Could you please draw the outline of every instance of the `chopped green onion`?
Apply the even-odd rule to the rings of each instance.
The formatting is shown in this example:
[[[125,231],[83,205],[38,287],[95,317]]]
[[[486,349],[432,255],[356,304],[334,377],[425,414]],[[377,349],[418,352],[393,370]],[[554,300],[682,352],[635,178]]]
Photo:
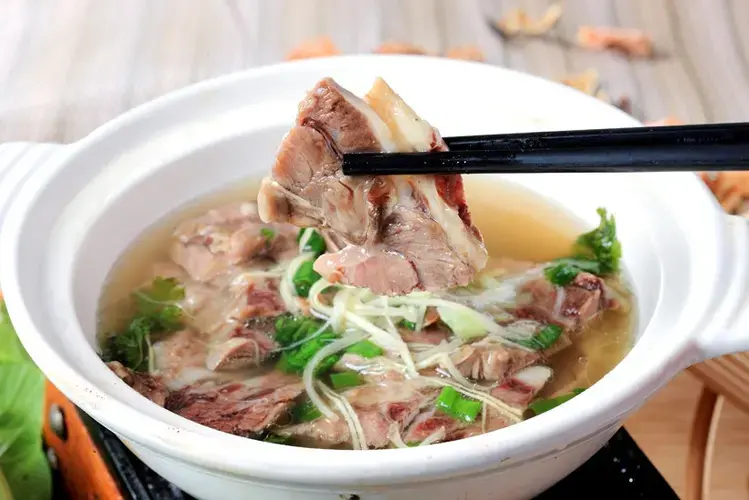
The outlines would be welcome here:
[[[309,228],[302,228],[298,234],[297,239],[297,243],[300,243],[306,231],[312,232],[307,237],[304,247],[299,250],[302,252],[312,252],[319,256],[326,252],[326,244],[324,239],[320,233],[313,229]]]
[[[321,278],[321,275],[314,270],[312,261],[306,261],[300,265],[292,279],[295,287],[296,293],[299,297],[308,297],[310,288]]]
[[[405,444],[409,447],[416,447],[420,445],[421,443],[421,441],[410,441]]]
[[[383,349],[378,346],[372,342],[368,340],[363,340],[348,347],[345,352],[358,355],[364,358],[372,358],[377,357],[383,354]]]
[[[543,350],[552,346],[559,338],[563,332],[563,328],[557,325],[550,324],[545,326],[531,338],[527,339],[515,339],[512,341],[527,348],[537,350]]]
[[[452,332],[465,341],[484,336],[488,333],[486,325],[482,320],[482,313],[478,312],[466,307],[457,308],[447,307],[437,307],[437,311],[442,322],[446,324]]]
[[[263,238],[265,238],[266,242],[270,242],[275,236],[276,232],[272,229],[263,227],[265,228],[260,228],[260,233]]]
[[[452,387],[447,387],[443,388],[434,405],[444,413],[458,420],[470,423],[474,421],[481,410],[482,404],[480,401],[472,400],[464,397],[456,390]]]
[[[295,423],[302,423],[312,421],[322,416],[322,415],[318,408],[309,400],[305,400],[304,402],[298,404],[292,408],[291,413],[292,418]]]
[[[535,415],[538,415],[554,408],[570,400],[584,391],[585,389],[582,388],[572,389],[571,393],[552,398],[537,400],[530,404],[528,410]]]
[[[291,440],[291,436],[284,436],[272,433],[270,433],[262,440],[269,443],[282,444],[289,444]]]
[[[399,324],[399,326],[401,326],[412,331],[416,331],[416,324],[413,322],[403,319]]]
[[[360,374],[354,371],[346,371],[348,372],[334,373],[330,374],[331,383],[334,389],[343,389],[358,386],[363,384],[364,382]]]

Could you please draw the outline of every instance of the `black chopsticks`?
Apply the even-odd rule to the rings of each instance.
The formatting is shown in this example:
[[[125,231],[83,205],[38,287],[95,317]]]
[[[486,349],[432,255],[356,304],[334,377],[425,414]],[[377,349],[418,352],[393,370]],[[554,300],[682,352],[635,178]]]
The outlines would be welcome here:
[[[444,138],[451,151],[426,153],[361,153],[345,154],[343,160],[343,174],[348,175],[397,175],[490,173],[633,172],[743,170],[749,169],[749,123],[717,124],[568,131],[456,137]]]

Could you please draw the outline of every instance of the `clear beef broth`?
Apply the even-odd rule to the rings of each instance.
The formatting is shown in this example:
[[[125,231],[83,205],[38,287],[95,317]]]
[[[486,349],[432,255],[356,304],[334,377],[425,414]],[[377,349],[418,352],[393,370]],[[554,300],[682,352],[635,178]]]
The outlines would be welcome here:
[[[195,366],[197,386],[169,383],[169,374],[152,363],[145,369],[117,373],[138,392],[184,417],[221,430],[252,438],[278,440],[297,445],[342,448],[357,447],[349,418],[339,418],[341,425],[321,415],[311,421],[297,422],[299,407],[310,406],[299,376],[283,374],[277,369],[278,357],[272,349],[266,359],[250,366],[209,369]],[[394,447],[417,442],[430,443],[465,437],[512,424],[485,401],[473,424],[449,424],[450,417],[434,409],[444,394],[444,387],[418,385],[415,398],[407,375],[390,377],[388,369],[361,371],[362,386],[333,391],[348,398],[361,424],[360,448]],[[490,256],[486,269],[507,268],[512,275],[527,266],[521,263],[518,269],[512,269],[515,261],[543,263],[567,256],[581,230],[577,222],[535,195],[506,183],[480,183],[467,179],[466,190],[474,222],[481,230]],[[183,221],[198,217],[215,207],[255,199],[258,183],[247,181],[178,210],[145,232],[123,255],[112,270],[99,301],[99,338],[104,345],[113,331],[123,332],[136,311],[131,293],[154,279],[153,265],[170,260],[169,248],[173,244],[175,227]],[[552,398],[594,384],[617,364],[630,349],[633,339],[633,298],[627,293],[616,295],[625,308],[603,310],[576,332],[571,345],[541,360],[529,362],[551,368],[554,374],[531,395],[533,401]],[[527,388],[512,377],[490,379],[488,366],[476,361],[464,379],[482,389],[477,394],[494,394],[492,387],[501,386],[510,391],[509,402]],[[434,348],[433,339],[446,343],[456,338],[445,325],[438,322],[426,328],[429,339],[417,336],[409,345],[414,356]],[[184,346],[174,352],[173,358],[189,360],[197,350],[201,365],[210,341],[204,336],[188,334]],[[345,353],[331,373],[359,370],[366,361]],[[437,364],[418,371],[430,379],[453,380],[449,371]],[[151,357],[156,359],[162,340],[176,333],[153,334]],[[360,394],[375,387],[382,404],[372,403],[372,394]],[[526,418],[531,414],[524,410],[531,400],[523,397],[519,413]],[[256,324],[228,342],[253,335]],[[329,395],[330,408],[340,416],[344,413]],[[391,364],[399,358],[386,349],[384,359]],[[397,329],[406,338],[413,336],[398,322]],[[404,422],[409,421],[394,438],[391,430]],[[464,342],[470,346],[483,340],[479,338]],[[461,395],[469,399],[475,394],[467,391]],[[447,353],[455,359],[456,348]],[[167,387],[158,393],[165,378]],[[299,434],[284,434],[288,428]],[[272,326],[267,333],[273,339]]]
[[[523,261],[544,262],[567,256],[578,235],[583,230],[578,221],[541,197],[507,183],[486,184],[467,177],[465,182],[467,195],[471,201],[471,212],[481,230],[490,256],[489,267],[505,258]],[[635,314],[633,296],[627,296],[632,309],[628,314],[607,310],[568,348],[551,357],[549,361],[556,374],[539,395],[546,397],[567,392],[576,387],[588,387],[599,380],[623,359],[632,346]],[[501,204],[494,201],[502,199]]]

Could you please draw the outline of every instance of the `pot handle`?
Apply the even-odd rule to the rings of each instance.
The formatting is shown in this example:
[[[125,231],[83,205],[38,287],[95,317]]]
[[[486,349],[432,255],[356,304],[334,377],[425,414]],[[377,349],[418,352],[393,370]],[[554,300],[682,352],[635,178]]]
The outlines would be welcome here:
[[[0,227],[2,226],[7,210],[22,184],[35,169],[54,158],[58,157],[60,153],[66,150],[66,146],[48,143],[13,142],[0,144]]]
[[[709,329],[709,333],[700,337],[697,342],[700,349],[700,359],[704,360],[727,354],[749,351],[749,220],[741,216],[727,215],[727,221],[730,257],[729,264],[731,271],[731,277],[725,288],[725,298],[714,312],[714,316],[711,322],[714,327]]]

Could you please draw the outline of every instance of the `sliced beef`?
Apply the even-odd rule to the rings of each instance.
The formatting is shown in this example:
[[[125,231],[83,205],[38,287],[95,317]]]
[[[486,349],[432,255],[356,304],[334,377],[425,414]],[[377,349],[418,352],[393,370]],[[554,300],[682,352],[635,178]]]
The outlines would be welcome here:
[[[166,402],[166,408],[192,421],[222,431],[246,437],[255,437],[281,419],[294,404],[294,400],[302,394],[304,387],[299,378],[275,372],[244,383],[236,382],[220,385],[209,383],[197,384],[171,393]]]
[[[380,363],[377,358],[365,358],[356,354],[348,353],[344,353],[339,361],[333,366],[333,370],[338,372],[347,371],[354,371],[360,374],[363,380],[367,383],[377,384],[392,381],[402,381],[405,379],[404,374],[400,371],[387,368]]]
[[[518,371],[535,363],[542,358],[540,353],[510,347],[500,344],[468,344],[462,346],[455,352],[450,355],[451,359],[462,374],[475,380],[484,380],[501,382]]]
[[[262,317],[274,317],[286,310],[278,288],[278,280],[274,278],[254,278],[250,282],[232,286],[226,286],[222,288],[214,287],[209,288],[210,299],[204,302],[201,308],[185,319],[193,327],[212,336],[234,330],[250,319]],[[191,296],[186,288],[186,298]]]
[[[136,372],[126,367],[119,362],[115,361],[106,364],[120,379],[137,392],[151,401],[160,406],[164,406],[169,394],[168,390],[159,377],[140,372]]]
[[[401,438],[407,443],[415,443],[420,442],[442,429],[446,435],[450,434],[458,430],[461,425],[459,421],[433,408],[429,408],[417,416]]]
[[[236,328],[227,338],[215,342],[210,347],[206,361],[207,368],[214,370],[232,370],[257,366],[270,357],[277,345],[266,332],[246,325]]]
[[[440,431],[444,433],[443,437],[434,442],[445,442],[483,434],[483,431],[480,414],[473,423],[462,422],[447,415],[434,408],[428,408],[419,414],[403,435],[403,440],[407,443],[418,443]],[[486,433],[512,425],[509,421],[494,412],[490,411],[486,421]]]
[[[369,448],[384,448],[390,443],[392,431],[402,432],[422,410],[432,404],[438,394],[437,390],[409,380],[385,380],[378,384],[372,384],[350,389],[342,394],[353,407],[361,424]],[[331,419],[321,417],[313,421],[291,426],[283,429],[282,433],[293,436],[302,444],[319,447],[330,448],[351,443],[351,436],[347,423],[343,418]]]
[[[523,318],[530,318],[547,323],[554,323],[570,330],[579,330],[599,315],[602,311],[618,307],[617,301],[607,297],[605,284],[602,279],[592,274],[581,272],[576,277],[569,285],[562,287],[555,286],[545,279],[541,278],[529,281],[521,287],[520,292],[530,295],[530,303],[519,308],[516,312],[517,316]]]
[[[205,368],[207,352],[207,342],[198,332],[188,328],[174,333],[153,343],[156,371],[172,386],[171,382],[182,379],[185,371],[190,371],[195,368]],[[193,374],[188,374],[188,379],[192,378]]]
[[[522,408],[526,408],[537,394],[541,391],[551,378],[553,371],[545,366],[531,366],[520,371],[507,379],[501,384],[491,391],[491,395],[510,405]]]
[[[402,429],[406,427],[418,413],[421,408],[433,402],[439,391],[431,387],[426,387],[422,384],[413,380],[405,380],[401,381],[389,381],[352,388],[342,394],[357,409],[375,410]]]
[[[285,311],[285,306],[279,290],[276,280],[265,280],[261,283],[255,282],[249,284],[246,291],[246,307],[240,316],[244,319],[258,317],[276,316]]]
[[[292,226],[281,224],[265,224],[259,219],[256,203],[241,202],[229,204],[215,208],[200,216],[183,222],[175,229],[176,240],[171,249],[171,259],[185,270],[195,280],[205,282],[229,271],[232,266],[241,264],[258,257],[267,257],[279,260],[291,257],[296,251],[296,229]]]
[[[408,343],[430,344],[437,345],[444,341],[448,340],[451,334],[447,328],[437,325],[432,325],[419,331],[416,331],[405,328],[400,328],[399,331],[403,340]]]
[[[332,448],[350,444],[352,440],[349,427],[344,418],[330,419],[322,417],[312,421],[288,427],[280,431],[281,434],[294,437],[294,442],[299,445],[322,448]],[[370,410],[355,410],[362,428],[368,448],[383,448],[388,446],[389,442],[390,422],[380,413]]]
[[[346,177],[341,172],[341,153],[357,152],[426,151],[447,149],[437,131],[419,117],[379,78],[365,100],[360,99],[327,78],[319,82],[300,105],[295,127],[288,133],[279,150],[270,176],[264,179],[258,199],[260,215],[264,221],[316,227],[326,232],[339,250],[319,257],[314,268],[330,281],[369,288],[376,293],[393,295],[409,293],[414,290],[435,290],[467,284],[486,263],[487,256],[480,233],[471,221],[460,176],[416,176]]]

